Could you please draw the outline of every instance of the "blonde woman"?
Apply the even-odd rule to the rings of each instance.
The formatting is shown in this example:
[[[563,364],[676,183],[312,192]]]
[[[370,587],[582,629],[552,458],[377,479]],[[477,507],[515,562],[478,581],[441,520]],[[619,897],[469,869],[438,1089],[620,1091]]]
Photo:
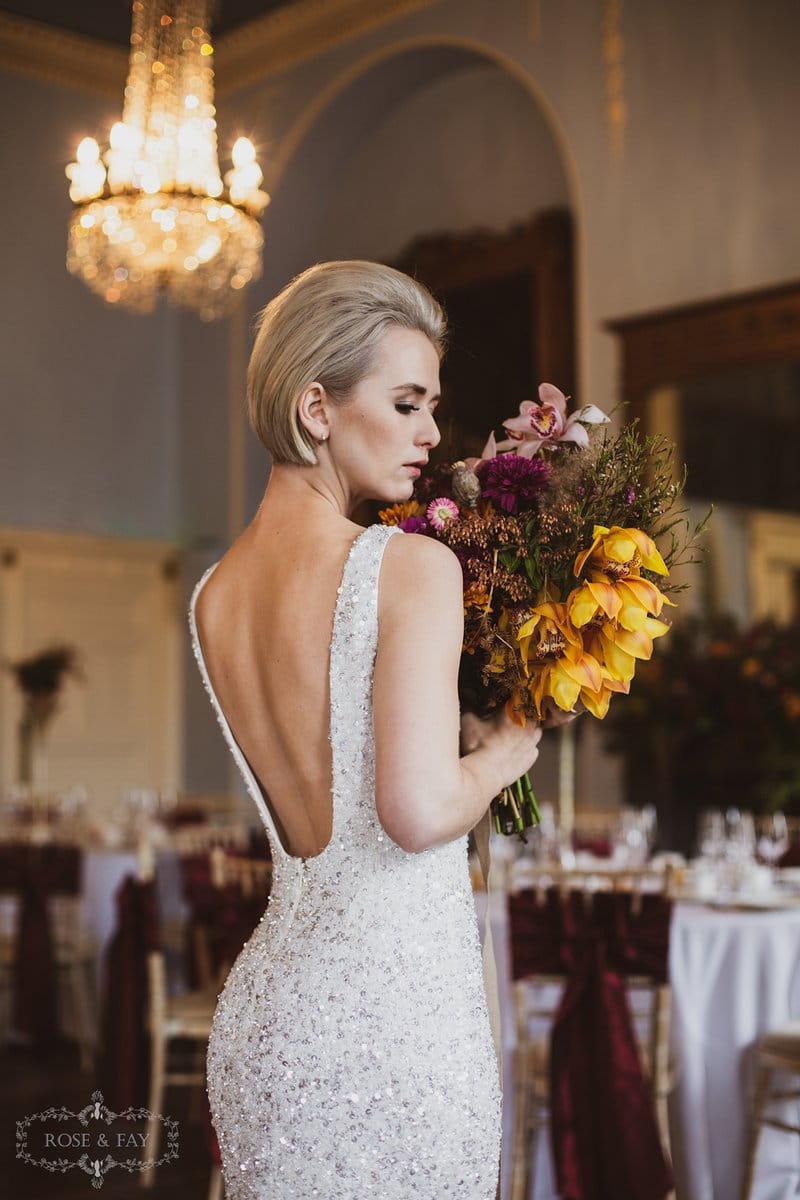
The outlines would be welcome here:
[[[460,729],[471,752],[461,755],[457,675],[463,620],[461,571],[454,554],[434,540],[382,526],[361,529],[349,516],[363,499],[406,501],[439,436],[435,419],[445,324],[441,308],[423,286],[375,262],[320,263],[295,279],[262,312],[247,379],[251,425],[273,458],[268,487],[254,520],[194,591],[191,621],[198,664],[228,744],[266,827],[274,860],[274,883],[268,911],[231,971],[216,1011],[208,1058],[208,1087],[229,1200],[495,1200],[500,1136],[500,1092],[483,988],[478,938],[467,865],[467,836],[495,795],[536,761],[540,729],[519,729],[503,715],[487,723],[465,715]]]

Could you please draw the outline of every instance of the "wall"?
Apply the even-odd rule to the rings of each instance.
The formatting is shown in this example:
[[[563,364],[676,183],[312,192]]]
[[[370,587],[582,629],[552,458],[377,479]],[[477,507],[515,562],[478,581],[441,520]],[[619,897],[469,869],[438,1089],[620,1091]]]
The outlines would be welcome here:
[[[178,435],[176,402],[178,359],[174,315],[167,310],[139,319],[104,306],[64,269],[69,208],[64,167],[81,137],[107,122],[109,106],[88,96],[25,78],[6,75],[1,82],[5,126],[0,143],[4,240],[3,261],[3,320],[0,324],[0,518],[7,525],[146,538],[172,538],[176,532],[177,486],[174,464]]]

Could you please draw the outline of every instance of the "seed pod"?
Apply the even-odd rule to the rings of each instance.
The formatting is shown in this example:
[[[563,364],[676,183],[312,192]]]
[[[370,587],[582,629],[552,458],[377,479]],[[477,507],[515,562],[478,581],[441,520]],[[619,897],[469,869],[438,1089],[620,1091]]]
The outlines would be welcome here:
[[[475,509],[481,494],[481,486],[478,477],[467,467],[462,460],[453,464],[452,479],[452,488],[454,496],[459,503],[471,509]]]

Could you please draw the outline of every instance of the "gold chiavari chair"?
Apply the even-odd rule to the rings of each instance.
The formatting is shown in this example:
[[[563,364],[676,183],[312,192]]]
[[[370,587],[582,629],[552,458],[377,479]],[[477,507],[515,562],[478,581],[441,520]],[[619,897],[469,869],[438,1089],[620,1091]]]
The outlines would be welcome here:
[[[148,956],[148,993],[147,1026],[150,1042],[150,1081],[147,1107],[150,1113],[145,1141],[147,1159],[151,1162],[158,1158],[161,1128],[158,1116],[164,1109],[164,1100],[167,1089],[173,1087],[205,1088],[205,1055],[218,993],[217,987],[170,995],[167,988],[165,956],[162,951],[152,951]],[[187,1070],[172,1064],[173,1053],[179,1043],[191,1043],[192,1064]],[[148,847],[141,845],[139,855],[139,877],[143,880],[153,877],[153,856]],[[221,1173],[216,1164],[212,1169],[209,1186],[208,1200],[220,1200],[222,1193]],[[155,1184],[155,1168],[149,1165],[141,1172],[140,1181],[143,1188],[149,1189]]]
[[[800,1117],[790,1121],[769,1113],[775,1104],[789,1100],[800,1101],[800,1022],[794,1022],[783,1027],[767,1032],[759,1039],[757,1047],[756,1078],[747,1146],[745,1168],[740,1196],[741,1200],[750,1200],[756,1172],[758,1146],[762,1128],[766,1126],[789,1134],[800,1135]],[[787,1077],[792,1077],[792,1083],[787,1083]]]
[[[224,823],[208,822],[179,827],[169,834],[169,848],[182,857],[209,853],[215,848],[246,851],[249,845],[250,835],[248,827],[244,822],[229,821]]]

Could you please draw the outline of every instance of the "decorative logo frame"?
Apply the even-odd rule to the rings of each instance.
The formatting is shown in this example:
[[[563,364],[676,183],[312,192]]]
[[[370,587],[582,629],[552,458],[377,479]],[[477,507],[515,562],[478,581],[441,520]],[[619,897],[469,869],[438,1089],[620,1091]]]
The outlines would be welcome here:
[[[84,1171],[91,1179],[92,1188],[102,1188],[107,1173],[116,1168],[130,1172],[150,1170],[179,1158],[179,1125],[177,1120],[152,1113],[147,1109],[130,1107],[118,1113],[107,1108],[101,1091],[93,1091],[90,1104],[75,1112],[64,1107],[48,1109],[28,1116],[16,1123],[16,1157],[29,1165],[57,1173],[64,1173],[76,1167]],[[78,1158],[35,1156],[28,1148],[28,1134],[38,1123],[42,1126],[49,1122],[62,1123],[75,1120],[87,1131],[78,1135],[62,1135],[78,1140],[76,1148],[85,1148]],[[164,1136],[164,1151],[158,1159],[134,1157],[117,1158],[111,1151],[133,1145],[144,1147],[145,1134],[131,1132],[127,1135],[117,1133],[117,1145],[110,1144],[111,1134],[101,1130],[96,1133],[92,1145],[89,1129],[90,1123],[100,1123],[108,1127],[118,1122],[154,1121],[160,1122]],[[135,1138],[142,1138],[141,1144],[136,1142]]]

